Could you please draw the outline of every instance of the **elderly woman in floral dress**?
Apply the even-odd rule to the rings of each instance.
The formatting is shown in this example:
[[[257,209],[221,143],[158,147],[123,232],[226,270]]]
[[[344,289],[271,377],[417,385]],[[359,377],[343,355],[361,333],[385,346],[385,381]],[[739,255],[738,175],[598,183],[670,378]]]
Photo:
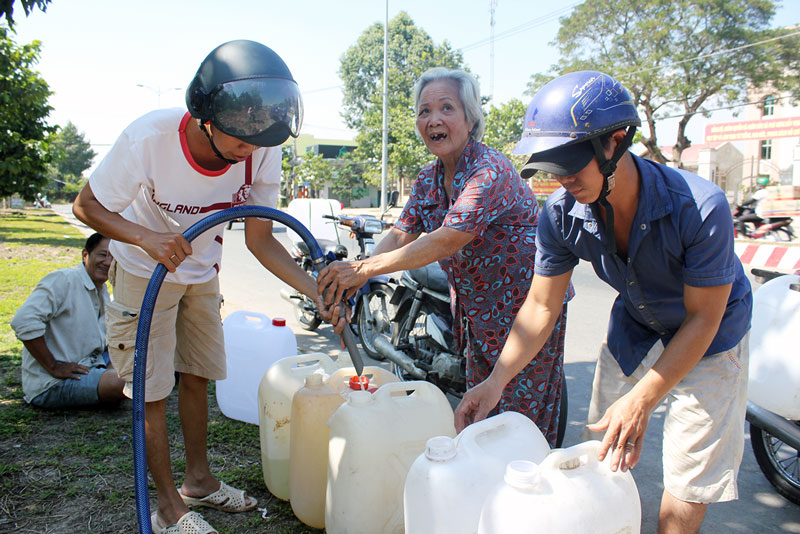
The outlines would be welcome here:
[[[318,277],[318,287],[321,294],[329,286],[328,301],[338,302],[345,291],[363,286],[371,276],[421,267],[438,260],[448,276],[458,351],[467,357],[467,386],[472,387],[487,378],[500,354],[516,315],[527,295],[533,274],[538,207],[534,194],[502,153],[481,143],[484,126],[478,83],[465,71],[434,68],[421,75],[414,88],[416,129],[428,149],[437,159],[419,173],[408,202],[395,226],[379,243],[373,256],[360,261],[331,263]],[[531,362],[505,389],[496,411],[519,411],[535,422],[552,446],[556,440],[561,391],[567,301],[572,295],[570,290],[549,340]]]

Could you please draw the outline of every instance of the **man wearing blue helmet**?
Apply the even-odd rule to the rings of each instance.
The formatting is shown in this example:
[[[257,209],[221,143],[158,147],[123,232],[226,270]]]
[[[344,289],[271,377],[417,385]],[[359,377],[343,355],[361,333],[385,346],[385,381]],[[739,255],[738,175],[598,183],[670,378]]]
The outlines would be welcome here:
[[[219,273],[223,239],[223,225],[198,236],[190,245],[181,234],[193,224],[220,210],[246,204],[276,207],[280,183],[281,153],[279,146],[290,136],[297,136],[303,116],[299,89],[283,60],[272,49],[254,41],[238,40],[219,45],[205,58],[186,91],[187,109],[158,110],[141,117],[128,126],[77,197],[72,210],[79,219],[113,239],[110,247],[115,259],[108,273],[115,295],[106,312],[110,358],[125,383],[125,395],[132,396],[134,346],[140,306],[154,268],[160,263],[169,271],[159,293],[152,319],[145,384],[145,417],[147,461],[158,495],[158,506],[151,519],[153,532],[171,534],[216,532],[198,513],[189,511],[189,506],[205,506],[235,513],[254,509],[258,502],[243,491],[227,486],[210,472],[206,451],[208,381],[226,378],[226,362],[220,315]],[[248,248],[269,271],[311,298],[317,299],[316,282],[298,267],[272,233],[272,222],[249,217],[245,223],[245,237]],[[179,490],[172,477],[166,421],[166,399],[174,386],[175,371],[180,372],[179,407],[186,453],[185,477]]]
[[[639,460],[650,415],[663,400],[666,405],[663,442],[664,490],[659,518],[659,533],[698,532],[708,503],[737,499],[736,479],[743,452],[748,354],[747,340],[752,308],[751,288],[734,250],[730,211],[724,192],[696,175],[641,159],[628,151],[640,120],[628,91],[609,75],[584,70],[564,75],[547,84],[535,95],[526,113],[522,138],[514,153],[532,155],[520,174],[525,178],[542,169],[554,175],[562,187],[548,198],[539,222],[534,279],[527,299],[519,313],[500,357],[489,378],[466,394],[455,416],[471,422],[482,418],[493,407],[505,383],[521,369],[549,335],[573,269],[581,259],[591,262],[597,275],[620,293],[612,307],[606,340],[597,359],[587,430],[603,434],[600,460],[610,454],[612,470],[633,468]]]

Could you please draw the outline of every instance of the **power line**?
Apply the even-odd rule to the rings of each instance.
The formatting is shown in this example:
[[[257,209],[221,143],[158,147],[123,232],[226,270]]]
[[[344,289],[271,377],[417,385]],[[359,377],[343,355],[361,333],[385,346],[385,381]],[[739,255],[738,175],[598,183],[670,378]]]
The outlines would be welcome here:
[[[579,1],[534,19],[495,35],[494,40],[498,40],[503,39],[548,23],[566,13],[583,2]],[[493,37],[489,37],[455,49],[462,52],[491,43]]]

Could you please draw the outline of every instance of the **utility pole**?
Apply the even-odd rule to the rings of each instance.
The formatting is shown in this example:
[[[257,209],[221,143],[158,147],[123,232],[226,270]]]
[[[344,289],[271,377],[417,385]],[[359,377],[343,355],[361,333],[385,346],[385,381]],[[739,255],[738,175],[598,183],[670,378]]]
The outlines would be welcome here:
[[[386,211],[387,197],[388,155],[388,28],[389,20],[388,16],[389,10],[389,1],[386,0],[384,35],[383,80],[383,109],[382,132],[382,167],[380,208],[382,213]]]
[[[498,1],[499,0],[489,0],[490,8],[490,88],[489,95],[491,99],[493,99],[494,93],[494,60],[495,22],[495,11]]]

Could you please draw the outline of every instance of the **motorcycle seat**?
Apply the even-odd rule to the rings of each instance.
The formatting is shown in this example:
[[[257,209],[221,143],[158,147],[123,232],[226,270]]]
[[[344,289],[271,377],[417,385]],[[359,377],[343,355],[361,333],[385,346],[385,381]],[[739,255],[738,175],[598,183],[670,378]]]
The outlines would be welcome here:
[[[446,273],[443,270],[437,261],[420,268],[414,269],[408,271],[412,278],[418,283],[435,291],[443,293],[449,293],[449,285]]]
[[[347,257],[348,252],[346,247],[334,241],[328,240],[320,239],[316,240],[322,251],[323,255],[327,255],[328,252],[332,252],[338,259],[343,259]],[[294,246],[304,255],[310,255],[310,250],[304,241],[295,241]]]

